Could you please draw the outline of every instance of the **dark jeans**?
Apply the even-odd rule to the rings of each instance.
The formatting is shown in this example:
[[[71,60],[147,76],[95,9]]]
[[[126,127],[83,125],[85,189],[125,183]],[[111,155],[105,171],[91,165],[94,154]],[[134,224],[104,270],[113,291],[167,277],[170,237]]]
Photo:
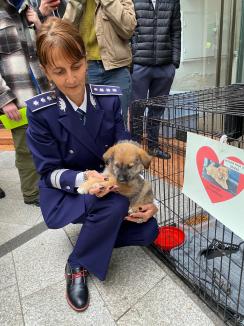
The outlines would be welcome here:
[[[164,95],[168,95],[175,75],[175,66],[172,64],[160,66],[143,66],[135,64],[133,65],[132,82],[132,101],[136,100],[141,99],[151,98]],[[160,124],[160,121],[158,121],[162,116],[164,112],[164,108],[166,103],[162,103],[161,107],[148,106],[148,113],[146,123],[146,128],[148,140],[148,146],[150,149],[158,147],[158,140]],[[140,143],[142,138],[143,132],[143,119],[144,113],[146,108],[140,111],[132,112],[132,116],[133,122],[136,127],[132,130],[134,140]]]
[[[121,112],[126,126],[127,128],[128,113],[128,109],[130,104],[131,98],[131,78],[130,73],[128,67],[123,67],[110,70],[105,70],[101,60],[95,61],[88,61],[88,82],[92,84],[103,85],[119,86],[121,89],[123,94],[120,98],[121,104]]]

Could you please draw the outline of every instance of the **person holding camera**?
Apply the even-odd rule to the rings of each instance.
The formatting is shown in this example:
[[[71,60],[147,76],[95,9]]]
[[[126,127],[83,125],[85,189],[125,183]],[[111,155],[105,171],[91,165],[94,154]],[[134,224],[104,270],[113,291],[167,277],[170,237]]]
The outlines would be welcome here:
[[[84,41],[87,52],[88,66],[88,82],[94,84],[119,86],[121,90],[120,98],[121,102],[121,109],[125,125],[127,127],[128,112],[131,96],[131,78],[129,68],[132,59],[130,45],[130,39],[135,29],[136,23],[134,8],[132,0],[115,0],[111,1],[105,0],[68,0],[66,10],[63,18],[67,19],[78,27],[81,35]]]

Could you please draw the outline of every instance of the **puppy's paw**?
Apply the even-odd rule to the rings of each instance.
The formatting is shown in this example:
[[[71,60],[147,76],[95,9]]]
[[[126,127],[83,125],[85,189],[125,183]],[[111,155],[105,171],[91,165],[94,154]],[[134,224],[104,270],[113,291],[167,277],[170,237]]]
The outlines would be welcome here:
[[[139,207],[141,206],[130,206],[129,209],[129,213],[128,211],[129,215],[135,213],[139,212],[140,211]]]
[[[89,188],[88,190],[85,186],[84,188],[82,185],[77,188],[77,192],[82,195],[83,194],[88,194],[89,192]]]

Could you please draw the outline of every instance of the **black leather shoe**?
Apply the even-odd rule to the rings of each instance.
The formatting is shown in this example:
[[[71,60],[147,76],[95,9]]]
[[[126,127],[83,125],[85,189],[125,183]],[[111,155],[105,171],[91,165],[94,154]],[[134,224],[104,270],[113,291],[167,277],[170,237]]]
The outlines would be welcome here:
[[[89,304],[89,294],[87,284],[87,280],[86,280],[88,272],[83,267],[71,268],[69,264],[67,262],[65,270],[66,284],[66,296],[68,304],[77,312],[81,312],[87,309]]]
[[[4,198],[5,197],[5,193],[1,187],[0,189],[0,198]]]
[[[25,204],[29,205],[33,205],[37,207],[40,207],[39,199],[38,201],[37,199],[35,200],[28,202],[30,201],[24,201]]]
[[[172,156],[168,153],[159,149],[160,148],[157,148],[153,149],[149,149],[149,154],[153,156],[155,156],[162,159],[170,159],[171,157]]]

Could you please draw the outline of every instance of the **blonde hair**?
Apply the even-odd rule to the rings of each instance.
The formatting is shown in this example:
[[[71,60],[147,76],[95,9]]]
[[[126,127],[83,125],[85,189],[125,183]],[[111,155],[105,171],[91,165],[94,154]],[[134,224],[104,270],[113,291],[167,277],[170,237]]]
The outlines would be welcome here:
[[[37,53],[40,62],[43,67],[50,65],[55,66],[55,63],[53,57],[53,50],[57,50],[60,51],[60,55],[64,57],[71,62],[75,62],[79,61],[86,56],[85,46],[83,40],[78,31],[72,24],[65,20],[55,17],[49,17],[41,26],[38,32],[37,37],[36,43],[37,47]]]

